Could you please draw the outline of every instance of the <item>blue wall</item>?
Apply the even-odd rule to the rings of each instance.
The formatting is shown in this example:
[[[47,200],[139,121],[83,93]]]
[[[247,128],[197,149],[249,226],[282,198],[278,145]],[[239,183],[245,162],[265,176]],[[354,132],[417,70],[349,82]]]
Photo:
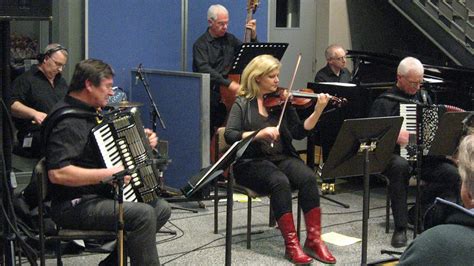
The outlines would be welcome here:
[[[168,151],[169,157],[172,161],[164,173],[165,184],[175,188],[182,188],[192,176],[199,172],[200,169],[209,165],[209,125],[201,121],[209,121],[209,107],[200,103],[203,102],[209,102],[209,92],[202,89],[202,74],[190,73],[185,75],[181,72],[161,71],[148,71],[144,70],[143,74],[150,85],[151,93],[162,119],[167,129],[163,129],[159,121],[157,120],[158,126],[156,131],[160,139],[168,141],[169,146]],[[151,117],[150,113],[153,109],[149,105],[149,97],[140,81],[137,85],[132,84],[131,89],[131,97],[133,101],[142,102],[148,105],[140,108],[142,121],[145,127],[152,128]],[[131,74],[132,78],[136,72],[132,72]]]
[[[112,65],[116,72],[115,85],[123,88],[128,91],[130,84],[130,71],[141,63],[147,68],[154,68],[178,70],[180,66],[180,57],[181,35],[180,31],[181,17],[181,1],[158,0],[135,0],[131,1],[123,0],[101,0],[99,1],[89,1],[89,57],[101,59]]]
[[[89,15],[88,25],[89,35],[89,57],[101,59],[111,64],[116,72],[115,85],[123,88],[128,92],[130,85],[130,71],[141,63],[145,68],[154,69],[181,70],[181,1],[175,0],[106,0],[94,1],[90,0],[88,9]],[[191,71],[192,53],[192,44],[207,29],[207,8],[217,1],[199,0],[188,0],[188,14],[187,71]],[[217,2],[227,7],[230,13],[230,20],[229,31],[239,37],[243,37],[246,14],[246,1],[224,0]],[[257,19],[257,30],[260,41],[267,41],[267,1],[262,0],[254,17]]]
[[[181,71],[181,27],[181,1],[177,0],[89,0],[88,17],[88,35],[89,57],[101,59],[111,64],[116,73],[115,84],[129,92],[134,86],[132,100],[140,100],[146,105],[141,108],[143,123],[150,127],[147,110],[150,110],[149,103],[144,97],[141,83],[134,85],[132,69],[136,69],[141,62],[146,69],[153,69],[177,71]],[[203,153],[197,145],[200,134],[198,125],[208,125],[208,119],[199,119],[197,106],[201,107],[200,98],[188,91],[192,89],[181,81],[163,78],[158,79],[152,77],[149,81],[152,92],[164,119],[172,130],[161,131],[158,124],[158,132],[162,139],[170,139],[170,157],[173,161],[165,175],[169,184],[179,187],[194,173],[198,173],[201,167],[199,153],[191,155],[186,149]],[[192,62],[192,46],[195,41],[207,28],[207,10],[210,5],[217,2],[204,0],[188,0],[187,65],[186,70],[191,72]],[[218,2],[227,7],[230,13],[229,31],[242,38],[244,34],[244,30],[246,14],[246,1],[225,0]],[[267,38],[267,1],[262,1],[254,17],[257,19],[257,29],[259,40],[264,42]],[[182,117],[187,113],[179,110],[194,112],[192,116]],[[184,130],[179,127],[187,124],[191,125]],[[173,132],[174,127],[179,134],[168,135]],[[189,143],[191,135],[193,146]]]

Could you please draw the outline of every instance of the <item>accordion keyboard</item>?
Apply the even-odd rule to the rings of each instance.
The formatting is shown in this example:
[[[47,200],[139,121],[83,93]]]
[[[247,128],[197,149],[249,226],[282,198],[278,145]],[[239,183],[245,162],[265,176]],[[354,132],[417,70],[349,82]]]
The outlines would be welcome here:
[[[400,116],[404,117],[401,129],[409,132],[409,141],[408,145],[400,148],[400,156],[408,160],[412,159],[416,154],[416,147],[417,121],[417,108],[416,104],[400,104]]]
[[[152,151],[140,120],[138,110],[133,107],[130,111],[118,113],[93,129],[93,133],[106,167],[122,166],[126,169],[134,169],[131,175],[131,180],[129,184],[124,187],[124,200],[135,202],[148,202],[158,198],[157,193],[160,187],[158,178],[160,174],[158,170],[152,165],[147,164],[147,161],[153,157]]]

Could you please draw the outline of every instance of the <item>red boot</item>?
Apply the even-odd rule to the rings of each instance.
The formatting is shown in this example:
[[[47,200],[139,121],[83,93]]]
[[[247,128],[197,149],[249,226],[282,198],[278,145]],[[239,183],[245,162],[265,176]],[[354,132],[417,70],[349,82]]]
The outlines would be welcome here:
[[[306,255],[303,251],[299,242],[294,225],[292,213],[286,213],[278,219],[278,225],[281,232],[283,236],[285,243],[285,257],[295,264],[307,264],[312,262],[312,258]]]
[[[318,208],[314,208],[309,211],[304,215],[306,226],[307,233],[307,237],[306,241],[304,245],[304,252],[315,259],[324,263],[332,264],[336,263],[336,259],[332,255],[324,243],[321,238],[321,210],[318,206]]]

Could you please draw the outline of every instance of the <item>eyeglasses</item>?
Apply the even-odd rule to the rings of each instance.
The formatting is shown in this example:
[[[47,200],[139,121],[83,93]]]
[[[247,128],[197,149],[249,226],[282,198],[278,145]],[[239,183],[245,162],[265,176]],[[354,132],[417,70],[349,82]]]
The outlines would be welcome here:
[[[228,20],[212,20],[214,24],[215,24],[220,27],[228,26],[229,22]]]
[[[64,69],[66,65],[59,62],[55,60],[50,56],[49,58],[55,63],[56,67],[58,67],[60,69]]]
[[[424,80],[412,81],[407,78],[408,77],[403,76],[404,78],[408,83],[411,87],[417,87],[423,85],[424,82],[422,81]]]
[[[340,57],[334,58],[333,56],[333,59],[338,61],[342,61],[347,59],[347,56],[345,55]]]

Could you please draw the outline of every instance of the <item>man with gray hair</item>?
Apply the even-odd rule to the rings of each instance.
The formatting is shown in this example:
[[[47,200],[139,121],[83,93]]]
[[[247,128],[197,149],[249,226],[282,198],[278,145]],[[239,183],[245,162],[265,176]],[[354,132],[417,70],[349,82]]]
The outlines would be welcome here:
[[[236,94],[240,86],[238,82],[228,79],[228,74],[235,54],[237,53],[242,41],[227,31],[229,22],[229,11],[223,6],[218,4],[216,5],[211,5],[208,10],[207,17],[208,27],[205,33],[200,36],[193,45],[193,72],[209,73],[211,81],[210,86],[211,90],[210,95],[210,129],[212,137],[215,128],[223,125],[227,114],[226,108],[221,101],[220,89],[221,85]],[[256,22],[254,19],[247,22],[246,26],[251,32],[251,42],[257,42],[256,29]]]
[[[406,57],[400,63],[397,69],[397,83],[388,91],[379,96],[374,102],[371,108],[370,116],[375,117],[400,116],[400,103],[413,103],[432,104],[431,98],[421,87],[423,80],[424,69],[422,64],[418,59],[411,57]],[[387,166],[383,173],[390,181],[389,186],[389,193],[395,226],[395,230],[392,236],[391,243],[393,247],[404,247],[407,243],[406,230],[408,222],[407,197],[407,193],[411,167],[406,159],[400,156],[400,147],[408,144],[410,133],[406,130],[402,129],[399,133],[397,141],[397,145]],[[447,199],[454,199],[458,193],[459,174],[455,165],[448,158],[431,156],[423,158],[422,167],[422,179],[428,182],[423,188],[420,201],[422,210],[432,203],[437,196]],[[414,207],[410,212],[410,218],[416,218]],[[414,224],[414,220],[410,221]]]
[[[474,259],[474,181],[474,134],[470,134],[463,139],[459,147],[458,156],[458,166],[462,181],[460,194],[464,207],[438,198],[435,203],[428,211],[425,216],[425,228],[429,228],[411,243],[402,255],[400,259],[400,265],[473,265]]]
[[[352,81],[351,73],[346,67],[346,52],[344,48],[340,45],[336,44],[331,44],[326,48],[325,52],[325,56],[327,63],[325,67],[318,71],[315,77],[315,82],[339,82],[348,83]]]
[[[43,121],[53,106],[66,95],[68,86],[66,81],[61,74],[67,62],[68,56],[68,50],[56,42],[45,47],[44,53],[38,56],[39,64],[31,66],[31,69],[21,75],[13,82],[12,86],[11,109],[13,120],[18,131],[17,135],[18,145],[15,149],[15,152],[22,156],[39,158],[41,147],[39,135],[40,127]]]

